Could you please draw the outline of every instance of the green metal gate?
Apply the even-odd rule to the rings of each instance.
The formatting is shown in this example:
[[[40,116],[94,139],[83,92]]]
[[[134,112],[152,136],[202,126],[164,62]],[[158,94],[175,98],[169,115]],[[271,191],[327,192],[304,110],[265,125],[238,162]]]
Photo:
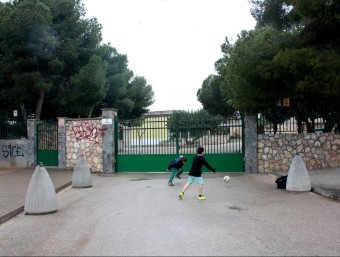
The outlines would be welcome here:
[[[219,172],[244,172],[244,167],[243,120],[240,115],[230,118],[212,116],[204,118],[193,118],[183,117],[179,114],[162,114],[158,115],[146,114],[140,119],[120,121],[116,123],[118,133],[115,137],[116,147],[116,171],[121,172],[160,172],[165,171],[169,162],[180,155],[187,157],[188,162],[184,168],[186,172],[190,167],[191,161],[196,154],[196,150],[199,145],[205,147],[205,155],[208,162]],[[203,171],[208,171],[204,166]]]
[[[58,166],[58,126],[56,122],[51,122],[42,121],[42,122],[37,124],[37,161],[38,163],[42,162],[44,166]]]

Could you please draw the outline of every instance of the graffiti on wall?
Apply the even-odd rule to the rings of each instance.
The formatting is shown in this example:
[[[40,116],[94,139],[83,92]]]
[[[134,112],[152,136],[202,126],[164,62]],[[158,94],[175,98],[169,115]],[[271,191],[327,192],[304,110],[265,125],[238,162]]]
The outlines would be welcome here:
[[[99,144],[99,139],[102,138],[103,133],[104,129],[98,126],[93,122],[95,121],[83,121],[72,127],[73,132],[77,141],[84,140],[92,142],[96,144]]]
[[[13,145],[4,145],[0,148],[2,149],[2,154],[4,158],[6,158],[11,157],[9,158],[16,157],[24,157],[24,155],[21,147]]]

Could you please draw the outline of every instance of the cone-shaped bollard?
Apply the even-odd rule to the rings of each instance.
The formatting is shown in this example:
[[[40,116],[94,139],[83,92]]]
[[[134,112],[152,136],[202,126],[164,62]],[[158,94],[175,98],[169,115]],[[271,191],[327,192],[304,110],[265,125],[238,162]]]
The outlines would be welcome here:
[[[45,214],[52,213],[57,211],[57,201],[55,189],[51,179],[46,169],[41,164],[36,167],[29,184],[26,196],[24,210],[26,214]]]
[[[295,155],[290,167],[288,174],[286,186],[286,190],[289,191],[311,191],[311,182],[309,174],[304,162],[302,158],[298,153],[297,155]]]
[[[91,187],[92,185],[92,175],[90,169],[90,168],[84,157],[80,157],[76,165],[73,173],[72,182],[72,187],[76,188],[80,188]]]

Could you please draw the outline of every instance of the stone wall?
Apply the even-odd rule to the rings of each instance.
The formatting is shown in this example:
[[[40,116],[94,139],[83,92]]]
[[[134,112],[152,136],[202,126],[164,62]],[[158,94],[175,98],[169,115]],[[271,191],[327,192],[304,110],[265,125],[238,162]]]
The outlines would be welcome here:
[[[307,134],[258,134],[257,146],[258,150],[258,171],[269,173],[275,171],[288,171],[291,163],[296,154],[300,154],[304,161],[307,169],[315,169],[333,167],[340,167],[340,135],[332,133],[311,133]]]
[[[101,119],[83,119],[71,120],[67,119],[65,124],[66,130],[66,168],[71,168],[72,170],[75,166],[79,157],[84,156],[87,162],[90,166],[92,172],[103,172],[103,160],[102,133],[103,129],[102,128]]]

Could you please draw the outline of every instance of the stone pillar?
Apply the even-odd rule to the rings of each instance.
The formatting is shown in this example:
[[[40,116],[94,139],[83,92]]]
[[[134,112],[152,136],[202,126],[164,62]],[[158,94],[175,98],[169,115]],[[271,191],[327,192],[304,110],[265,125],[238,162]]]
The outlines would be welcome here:
[[[258,171],[258,164],[257,143],[257,118],[255,114],[250,115],[246,114],[244,118],[244,123],[245,127],[244,130],[244,141],[245,148],[244,146],[245,152],[245,172],[248,173],[257,173]]]
[[[115,150],[114,139],[114,119],[116,115],[117,117],[117,110],[112,108],[106,108],[102,109],[102,114],[103,144],[103,173],[111,173],[115,172],[115,155],[114,148]]]
[[[64,169],[66,168],[66,118],[60,117],[58,119],[58,167]]]
[[[27,150],[27,158],[28,166],[30,167],[34,167],[36,166],[37,158],[36,153],[37,155],[37,131],[36,127],[39,120],[35,119],[28,119],[27,124],[28,145]]]

